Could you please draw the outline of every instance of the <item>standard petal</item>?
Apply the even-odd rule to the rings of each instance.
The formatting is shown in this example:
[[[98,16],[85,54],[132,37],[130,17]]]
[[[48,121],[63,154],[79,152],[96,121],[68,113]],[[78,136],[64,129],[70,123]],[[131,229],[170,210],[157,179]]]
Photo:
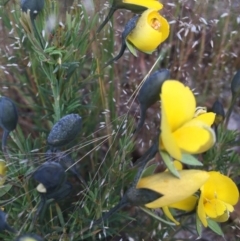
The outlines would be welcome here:
[[[210,126],[214,123],[216,115],[216,114],[212,112],[208,112],[208,113],[201,114],[194,118],[194,120],[198,120],[204,123],[209,126]]]
[[[216,198],[226,203],[231,205],[235,205],[238,201],[239,197],[239,192],[237,187],[235,183],[228,177],[218,172],[212,171],[210,172],[209,173],[210,177],[207,182],[206,182],[202,188],[202,191],[205,198],[211,199]]]
[[[163,206],[165,207],[162,207],[164,214],[172,221],[177,225],[181,224],[176,220],[175,220],[168,207],[167,206]]]
[[[164,196],[152,202],[145,205],[146,207],[151,208],[157,208],[165,206],[169,206],[171,204],[182,201],[196,192],[206,181],[209,177],[209,174],[207,172],[198,170],[180,170],[179,173],[181,178],[179,179],[167,172],[160,173],[153,175],[140,179],[137,185],[137,188],[146,188],[160,193]]]
[[[196,104],[195,98],[191,90],[180,82],[176,80],[169,80],[164,82],[162,86],[161,96],[161,107],[165,110],[168,122],[172,132],[179,128],[180,127],[185,123],[189,121],[193,118],[195,112]]]
[[[175,141],[177,142],[177,144],[180,148],[182,150],[187,153],[194,154],[198,154],[204,152],[208,150],[214,145],[215,141],[215,134],[213,130],[205,124],[203,122],[193,119],[177,130],[173,133]]]
[[[197,213],[199,218],[204,226],[205,227],[207,227],[208,226],[206,214],[204,208],[204,199],[202,194],[201,193],[199,200],[197,209]]]
[[[145,7],[148,8],[152,8],[158,11],[159,10],[163,8],[163,5],[157,0],[123,0],[123,3],[130,4],[132,4]]]
[[[169,205],[169,207],[181,210],[188,212],[193,210],[196,206],[198,198],[195,196],[191,196],[179,202]]]
[[[166,113],[165,107],[163,105],[162,107],[161,126],[161,132],[160,139],[159,141],[160,145],[159,149],[163,148],[160,146],[162,145],[165,150],[173,157],[178,160],[181,160],[182,156],[181,151],[178,145],[175,140],[173,135],[171,131],[171,127],[170,127],[168,119]]]

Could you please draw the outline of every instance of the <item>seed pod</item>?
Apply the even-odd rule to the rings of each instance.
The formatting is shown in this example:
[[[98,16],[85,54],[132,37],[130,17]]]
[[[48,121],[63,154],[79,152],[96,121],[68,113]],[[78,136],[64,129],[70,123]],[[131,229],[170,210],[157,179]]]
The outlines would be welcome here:
[[[45,162],[32,174],[33,178],[38,182],[44,186],[42,188],[46,187],[44,188],[47,190],[40,189],[43,190],[39,192],[44,192],[49,193],[53,192],[59,188],[66,180],[66,174],[63,168],[59,163],[53,162]]]
[[[64,183],[57,191],[49,193],[46,194],[46,198],[49,199],[53,199],[57,201],[62,199],[68,196],[72,190],[72,185],[69,183]]]
[[[72,159],[70,155],[63,152],[57,149],[51,149],[46,152],[45,157],[47,161],[56,162],[60,163],[62,167],[66,170],[68,170],[75,176],[77,177],[80,182],[86,186],[87,186],[86,182],[84,180],[79,173],[79,172],[76,167],[75,161]]]
[[[43,241],[45,240],[41,237],[35,234],[24,234],[26,235],[22,235],[18,237],[17,238],[15,241]]]
[[[146,116],[146,112],[149,107],[159,100],[160,100],[161,87],[162,87],[163,82],[170,78],[170,74],[169,70],[165,69],[164,69],[157,71],[150,75],[143,84],[139,92],[138,97],[137,97],[140,104],[140,110],[141,114],[140,116],[140,120],[136,129],[137,132],[143,125],[145,121]]]
[[[215,125],[218,125],[223,122],[223,121],[225,117],[225,113],[222,103],[220,101],[216,100],[213,105],[212,108],[212,112],[216,113],[215,121],[214,122]]]
[[[240,94],[240,70],[238,70],[234,76],[231,82],[231,88],[232,96],[234,97]]]
[[[0,232],[5,231],[3,230],[7,230],[7,231],[15,233],[16,231],[10,226],[9,225],[7,222],[7,214],[1,210],[0,211]]]
[[[18,114],[17,109],[15,105],[12,101],[12,100],[6,97],[0,97],[0,125],[3,130],[4,130],[2,138],[2,149],[4,149],[6,145],[8,136],[9,136],[9,133],[15,129],[18,121]]]
[[[35,19],[38,14],[44,7],[44,0],[21,0],[20,3],[21,8],[23,12],[28,12],[26,11],[30,10],[30,16],[32,20]]]
[[[75,139],[80,132],[81,130],[82,122],[81,117],[77,114],[69,114],[60,119],[52,128],[51,132],[49,134],[47,139],[47,143],[52,147],[60,147],[68,144]]]

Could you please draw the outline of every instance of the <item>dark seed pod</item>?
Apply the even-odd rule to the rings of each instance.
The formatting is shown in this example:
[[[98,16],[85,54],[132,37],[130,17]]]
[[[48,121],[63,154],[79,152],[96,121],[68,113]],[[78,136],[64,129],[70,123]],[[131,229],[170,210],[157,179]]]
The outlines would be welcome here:
[[[22,235],[18,237],[17,238],[15,241],[43,241],[45,240],[41,237],[35,234],[25,234],[27,235]]]
[[[169,70],[165,69],[164,69],[157,71],[150,75],[143,84],[139,92],[138,97],[137,97],[140,104],[140,108],[141,114],[137,129],[135,130],[137,131],[142,127],[145,121],[146,116],[146,112],[148,108],[160,99],[161,88],[164,81],[168,80],[170,78],[170,74]]]
[[[70,155],[63,152],[55,148],[56,149],[51,149],[47,151],[45,155],[46,159],[46,161],[52,161],[60,163],[65,170],[69,170],[80,182],[86,186],[87,185],[86,183],[79,173],[79,171],[77,170],[75,161],[72,159]]]
[[[49,193],[46,194],[46,198],[49,199],[54,199],[56,201],[63,199],[69,195],[72,190],[72,185],[69,183],[64,183],[57,191]]]
[[[28,12],[26,11],[30,10],[30,15],[31,19],[35,19],[38,14],[44,7],[44,0],[21,0],[20,3],[21,8],[23,12]]]
[[[60,147],[68,144],[75,139],[80,132],[81,130],[82,122],[81,117],[77,114],[69,114],[60,119],[52,128],[51,132],[49,134],[47,139],[47,143],[52,147]]]
[[[6,145],[7,139],[9,135],[9,133],[15,129],[18,121],[18,114],[17,109],[15,105],[12,101],[12,100],[6,97],[0,97],[0,125],[3,130],[4,130],[2,140],[2,149],[4,149]]]
[[[217,100],[216,100],[213,105],[212,108],[212,112],[216,113],[216,115],[214,123],[216,125],[218,125],[223,122],[223,121],[225,117],[225,113],[222,103]]]
[[[238,70],[234,76],[231,82],[231,88],[232,96],[234,97],[240,94],[240,70]]]
[[[50,193],[53,192],[59,188],[66,180],[66,174],[63,168],[59,163],[53,162],[45,162],[34,172],[32,176],[35,180],[43,185],[46,189],[46,193]]]
[[[3,230],[7,230],[7,231],[15,233],[17,231],[15,230],[10,226],[9,225],[7,222],[7,214],[1,210],[0,211],[0,232],[5,231]]]

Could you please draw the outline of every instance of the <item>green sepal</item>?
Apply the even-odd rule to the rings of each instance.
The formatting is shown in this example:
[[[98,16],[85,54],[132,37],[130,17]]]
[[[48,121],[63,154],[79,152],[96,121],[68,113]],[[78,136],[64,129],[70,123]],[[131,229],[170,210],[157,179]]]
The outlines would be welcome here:
[[[181,162],[188,165],[197,166],[202,166],[204,165],[193,156],[189,154],[185,154],[187,153],[183,154],[182,153],[182,157]]]
[[[160,154],[169,171],[175,176],[178,178],[180,178],[180,177],[179,173],[175,167],[171,158],[167,152],[161,151],[160,150]]]

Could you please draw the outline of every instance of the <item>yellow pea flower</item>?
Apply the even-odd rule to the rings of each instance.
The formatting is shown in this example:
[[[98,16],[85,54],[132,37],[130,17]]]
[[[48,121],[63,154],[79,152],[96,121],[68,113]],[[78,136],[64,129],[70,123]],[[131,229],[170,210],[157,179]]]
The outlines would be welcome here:
[[[213,146],[215,142],[215,134],[211,127],[215,119],[215,114],[211,112],[207,113],[201,113],[197,116],[195,115],[196,105],[196,100],[191,90],[180,82],[176,80],[168,80],[163,83],[160,96],[161,98],[161,125],[160,148],[165,150],[174,158],[181,161],[182,157],[182,153],[197,154],[205,152]]]
[[[168,23],[166,19],[161,16],[155,9],[149,9],[145,11],[144,11],[137,21],[136,25],[126,38],[126,43],[128,44],[129,43],[139,50],[146,53],[150,53],[154,51],[160,44],[166,40],[169,35],[170,28]]]
[[[205,227],[208,226],[207,222],[207,218],[210,218],[218,222],[224,222],[228,220],[230,211],[231,213],[234,209],[233,205],[237,204],[239,197],[239,192],[237,187],[235,183],[228,177],[220,173],[215,171],[209,172],[210,177],[206,182],[200,189],[201,193],[198,205],[197,212],[199,218]]]
[[[149,189],[158,193],[164,195],[157,199],[152,202],[145,204],[146,207],[151,208],[158,208],[171,205],[184,200],[189,197],[193,194],[206,182],[210,175],[206,171],[196,170],[180,170],[179,173],[181,179],[177,178],[168,172],[164,172],[145,177],[140,179],[137,185],[137,188],[140,189],[140,188]]]

